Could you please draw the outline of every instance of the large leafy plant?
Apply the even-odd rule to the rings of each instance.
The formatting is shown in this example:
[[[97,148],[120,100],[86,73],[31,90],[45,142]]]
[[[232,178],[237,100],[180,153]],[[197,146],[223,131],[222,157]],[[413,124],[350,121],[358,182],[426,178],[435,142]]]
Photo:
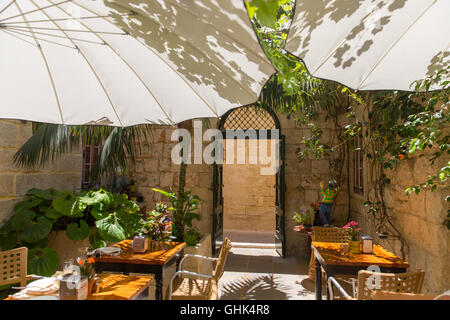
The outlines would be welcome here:
[[[50,276],[56,271],[59,264],[59,257],[56,251],[49,247],[49,234],[53,231],[65,231],[69,239],[77,241],[88,238],[94,248],[105,246],[107,241],[115,242],[123,240],[133,235],[142,228],[144,221],[138,213],[139,208],[137,204],[127,199],[127,195],[114,194],[102,189],[81,192],[31,189],[26,194],[26,198],[14,207],[14,214],[0,229],[0,250],[8,250],[16,247],[25,246],[29,248],[28,267],[28,272],[41,275]]]

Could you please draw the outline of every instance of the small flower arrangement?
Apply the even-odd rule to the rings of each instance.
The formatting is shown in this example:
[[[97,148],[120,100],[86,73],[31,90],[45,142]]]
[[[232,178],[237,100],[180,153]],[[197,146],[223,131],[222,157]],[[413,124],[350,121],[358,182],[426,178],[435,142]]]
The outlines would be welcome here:
[[[77,262],[80,269],[80,274],[81,276],[85,276],[90,280],[94,278],[95,274],[95,270],[94,265],[95,261],[93,257],[89,257],[85,259],[79,258],[77,258]]]
[[[359,241],[359,233],[358,222],[352,221],[348,222],[343,228],[347,230],[349,236],[351,241]]]

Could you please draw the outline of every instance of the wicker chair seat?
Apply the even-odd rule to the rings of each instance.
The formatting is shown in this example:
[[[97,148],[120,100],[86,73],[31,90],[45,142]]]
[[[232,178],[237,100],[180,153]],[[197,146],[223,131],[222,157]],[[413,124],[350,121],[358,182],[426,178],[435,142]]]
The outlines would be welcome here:
[[[172,300],[208,300],[208,294],[209,290],[210,280],[197,279],[183,278],[175,278],[173,285],[176,289],[172,294]]]

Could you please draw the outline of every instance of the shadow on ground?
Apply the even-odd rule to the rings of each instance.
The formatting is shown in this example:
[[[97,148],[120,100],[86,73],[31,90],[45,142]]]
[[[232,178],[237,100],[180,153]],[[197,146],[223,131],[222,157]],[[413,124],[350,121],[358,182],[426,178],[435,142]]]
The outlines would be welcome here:
[[[238,298],[245,300],[272,300],[276,298],[283,300],[287,299],[287,294],[284,292],[289,288],[282,284],[275,284],[271,275],[259,275],[246,280],[244,278],[229,282],[225,284],[221,287],[221,300],[234,300]]]

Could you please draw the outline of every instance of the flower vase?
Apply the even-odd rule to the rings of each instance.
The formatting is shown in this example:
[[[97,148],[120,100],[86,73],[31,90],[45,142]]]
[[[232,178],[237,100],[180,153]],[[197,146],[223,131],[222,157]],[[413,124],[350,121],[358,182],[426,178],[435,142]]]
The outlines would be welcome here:
[[[355,254],[361,253],[360,252],[360,242],[358,241],[354,241],[350,240],[348,241],[349,247],[349,252]]]

